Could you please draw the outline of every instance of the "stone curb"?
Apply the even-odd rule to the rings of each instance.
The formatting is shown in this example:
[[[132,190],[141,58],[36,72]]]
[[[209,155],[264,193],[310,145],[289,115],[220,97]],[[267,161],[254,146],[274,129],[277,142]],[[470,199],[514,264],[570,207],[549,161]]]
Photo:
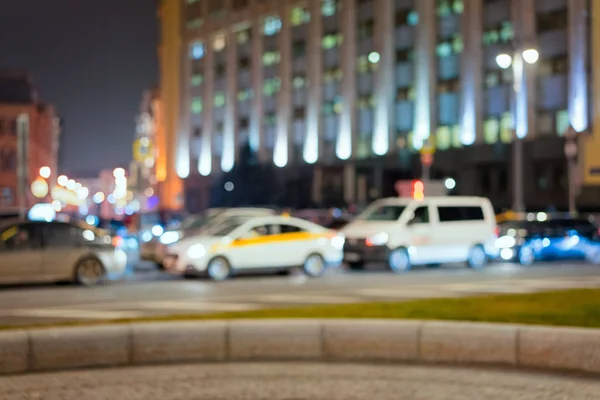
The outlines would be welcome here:
[[[502,366],[600,373],[600,329],[571,328],[485,323],[401,320],[341,319],[321,320],[298,319],[294,320],[250,320],[142,323],[115,325],[41,329],[0,332],[0,375],[87,368],[169,363],[288,360],[324,362],[410,362]]]

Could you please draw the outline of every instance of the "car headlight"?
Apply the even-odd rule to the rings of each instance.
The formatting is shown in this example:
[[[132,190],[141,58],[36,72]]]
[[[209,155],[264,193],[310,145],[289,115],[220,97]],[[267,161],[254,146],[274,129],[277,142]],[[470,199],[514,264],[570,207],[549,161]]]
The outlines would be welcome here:
[[[515,246],[516,242],[515,238],[511,236],[505,236],[502,236],[497,239],[496,240],[496,247],[501,248],[511,248]]]
[[[368,246],[382,246],[387,244],[389,238],[387,233],[383,232],[376,234],[368,238],[367,238],[366,242]]]
[[[161,235],[159,241],[160,239],[161,244],[165,245],[169,245],[174,243],[178,241],[180,239],[180,235],[178,232],[172,231],[168,231]]]
[[[187,256],[191,259],[198,259],[204,257],[206,253],[206,248],[202,245],[198,244],[190,247],[187,251]]]
[[[343,234],[337,234],[331,238],[331,243],[334,248],[339,250],[343,249],[345,241],[345,238]]]

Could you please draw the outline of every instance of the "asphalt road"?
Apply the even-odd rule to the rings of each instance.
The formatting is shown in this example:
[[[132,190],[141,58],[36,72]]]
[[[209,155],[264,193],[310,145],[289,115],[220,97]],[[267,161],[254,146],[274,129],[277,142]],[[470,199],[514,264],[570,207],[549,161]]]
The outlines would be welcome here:
[[[491,293],[525,293],[545,290],[586,287],[600,287],[600,266],[573,263],[567,264],[555,263],[524,267],[512,264],[495,264],[481,271],[474,271],[462,266],[448,266],[433,269],[423,268],[399,275],[381,271],[349,272],[335,269],[319,279],[309,279],[301,275],[269,277],[242,277],[223,282],[212,282],[204,280],[186,280],[164,274],[153,269],[131,272],[124,280],[107,282],[100,286],[91,288],[52,285],[0,287],[0,326],[78,320],[90,321],[160,315],[238,311],[277,307],[288,307],[310,304],[337,304],[380,301],[399,301],[416,298],[453,297]]]
[[[119,399],[138,400],[181,400],[185,399],[238,400],[361,400],[365,399],[390,400],[406,399],[415,400],[560,400],[589,400],[600,399],[600,381],[566,376],[447,367],[350,365],[338,364],[274,363],[270,364],[236,364],[186,365],[71,372],[5,377],[0,377],[0,398],[7,400],[36,399],[53,400],[77,400],[84,399],[107,400]]]

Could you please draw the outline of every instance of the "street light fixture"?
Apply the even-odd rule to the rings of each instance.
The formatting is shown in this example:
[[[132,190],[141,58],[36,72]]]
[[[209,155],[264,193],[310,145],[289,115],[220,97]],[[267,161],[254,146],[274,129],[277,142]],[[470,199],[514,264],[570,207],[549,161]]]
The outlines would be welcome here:
[[[527,49],[515,51],[513,55],[503,53],[496,55],[496,63],[500,68],[505,69],[512,67],[513,73],[513,84],[515,104],[514,111],[515,140],[513,149],[513,171],[514,175],[513,200],[513,211],[518,212],[523,212],[525,208],[524,200],[523,161],[523,140],[527,133],[527,99],[522,96],[523,84],[525,73],[524,65],[523,61],[528,64],[535,64],[539,59],[539,52],[534,48],[525,48]]]
[[[50,178],[51,174],[51,170],[50,167],[46,166],[42,167],[41,167],[39,171],[39,175],[43,178],[46,179]]]

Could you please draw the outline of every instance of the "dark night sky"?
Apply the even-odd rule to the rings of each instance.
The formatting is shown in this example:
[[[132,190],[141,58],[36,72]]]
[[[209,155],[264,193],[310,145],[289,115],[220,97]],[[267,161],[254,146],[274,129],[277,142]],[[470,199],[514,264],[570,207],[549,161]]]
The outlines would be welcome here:
[[[61,145],[60,165],[64,170],[78,174],[87,174],[128,162],[131,158],[131,146],[135,129],[134,118],[139,109],[143,91],[156,84],[158,78],[156,44],[158,32],[155,0],[1,0],[0,11],[0,68],[26,69],[32,74],[43,102],[54,103],[65,124]]]

